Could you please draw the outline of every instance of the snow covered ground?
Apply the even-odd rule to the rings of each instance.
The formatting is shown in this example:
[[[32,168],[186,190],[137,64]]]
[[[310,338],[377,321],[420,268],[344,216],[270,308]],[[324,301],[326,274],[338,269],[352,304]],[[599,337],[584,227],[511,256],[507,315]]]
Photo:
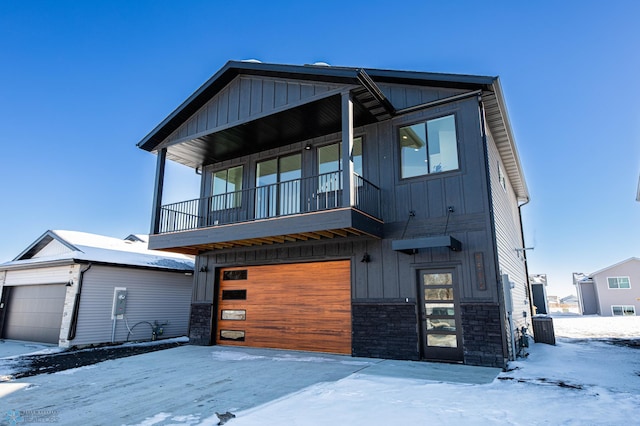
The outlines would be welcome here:
[[[408,424],[478,425],[497,424],[527,425],[550,424],[583,425],[633,424],[640,416],[640,349],[611,343],[613,338],[640,340],[640,317],[611,318],[577,317],[553,317],[558,345],[532,344],[527,358],[510,363],[510,371],[456,365],[376,360],[332,355],[242,348],[185,346],[101,363],[73,370],[0,383],[0,419],[11,425],[38,420],[36,416],[63,424],[192,425],[215,425],[219,421],[215,413],[232,412],[235,416],[226,425],[375,425]],[[4,360],[0,344],[0,371]]]

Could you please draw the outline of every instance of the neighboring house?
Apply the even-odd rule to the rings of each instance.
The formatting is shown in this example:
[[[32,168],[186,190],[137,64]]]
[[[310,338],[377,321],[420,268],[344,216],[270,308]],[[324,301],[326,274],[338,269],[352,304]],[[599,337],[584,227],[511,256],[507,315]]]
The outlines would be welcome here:
[[[535,310],[534,314],[548,314],[549,310],[547,298],[547,274],[536,274],[529,276],[529,280],[531,288],[532,297],[533,303]]]
[[[147,250],[147,235],[130,235],[124,240],[81,232],[56,230],[46,232],[12,261],[0,264],[0,338],[51,343],[64,347],[81,346],[130,340],[146,340],[187,335],[193,276],[193,260],[190,256]]]
[[[571,295],[561,298],[557,296],[552,295],[548,297],[548,313],[552,314],[556,313],[571,314],[580,314],[581,312],[580,307],[579,309],[578,299],[575,295]]]
[[[338,353],[380,358],[440,360],[501,367],[518,352],[518,333],[529,324],[531,314],[520,208],[529,198],[498,78],[490,77],[310,65],[301,66],[230,61],[137,144],[158,157],[149,248],[197,255],[190,325],[190,343],[266,347]],[[201,174],[200,198],[165,205],[161,202],[166,160],[178,162]]]
[[[588,275],[577,273],[573,274],[578,296],[581,313],[585,315],[596,314],[603,316],[620,316],[637,315],[640,311],[640,258],[633,257]]]

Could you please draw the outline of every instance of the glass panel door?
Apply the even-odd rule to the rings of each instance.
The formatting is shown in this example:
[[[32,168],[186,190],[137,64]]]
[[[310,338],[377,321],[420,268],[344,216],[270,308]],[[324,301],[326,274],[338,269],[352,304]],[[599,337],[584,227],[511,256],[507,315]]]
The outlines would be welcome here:
[[[300,213],[300,190],[301,168],[301,154],[296,154],[285,157],[279,159],[279,203],[279,215],[286,215]]]
[[[438,271],[424,270],[419,272],[419,290],[422,297],[421,324],[423,343],[423,355],[425,359],[457,361],[462,361],[461,328],[459,310],[456,293],[457,283],[457,273],[454,269]]]
[[[277,200],[276,186],[278,178],[277,173],[277,159],[273,159],[258,163],[256,169],[256,186],[255,219],[271,217],[276,215],[276,198]]]
[[[292,214],[300,212],[300,189],[301,167],[301,154],[295,154],[285,157],[259,162],[256,169],[256,195],[255,218],[264,218]]]

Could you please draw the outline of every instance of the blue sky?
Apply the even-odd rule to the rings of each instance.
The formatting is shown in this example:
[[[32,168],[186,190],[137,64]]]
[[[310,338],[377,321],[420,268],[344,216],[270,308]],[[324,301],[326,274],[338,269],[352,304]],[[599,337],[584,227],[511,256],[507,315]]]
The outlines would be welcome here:
[[[500,76],[532,201],[523,208],[526,245],[536,247],[528,253],[530,273],[547,273],[552,294],[569,295],[572,271],[591,272],[633,256],[640,256],[640,203],[634,201],[640,172],[640,3],[635,1],[491,2],[459,1],[245,1],[46,1],[5,0],[0,3],[0,262],[12,259],[48,229],[68,229],[121,237],[149,231],[156,156],[136,148],[136,143],[229,60],[256,58],[264,62],[301,64],[324,61],[334,65]],[[193,198],[198,191],[195,173],[171,167],[164,202]]]

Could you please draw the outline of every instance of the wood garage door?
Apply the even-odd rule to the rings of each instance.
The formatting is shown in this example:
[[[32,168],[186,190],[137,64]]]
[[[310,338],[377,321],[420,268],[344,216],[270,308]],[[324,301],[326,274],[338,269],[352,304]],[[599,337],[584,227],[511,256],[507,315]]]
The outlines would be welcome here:
[[[220,290],[218,296],[218,321],[216,342],[220,344],[351,354],[351,306],[350,261],[331,261],[311,263],[227,268],[220,271]]]
[[[9,291],[5,308],[6,309],[2,337],[8,339],[58,344],[66,293],[66,285],[26,285],[24,286],[6,287],[3,291]]]

